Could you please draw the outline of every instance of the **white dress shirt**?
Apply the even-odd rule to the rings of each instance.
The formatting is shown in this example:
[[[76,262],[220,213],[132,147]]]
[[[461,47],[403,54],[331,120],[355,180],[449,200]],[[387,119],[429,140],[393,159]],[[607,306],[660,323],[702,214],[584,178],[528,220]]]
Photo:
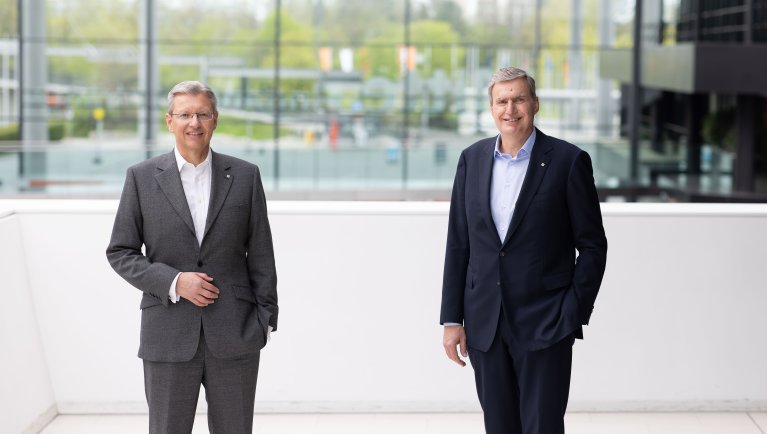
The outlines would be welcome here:
[[[196,166],[186,161],[181,155],[176,147],[174,151],[183,189],[185,194],[194,225],[196,237],[200,245],[201,245],[206,223],[210,199],[212,172],[211,167],[212,153],[209,149],[206,159],[203,162]],[[178,302],[180,298],[176,293],[176,285],[180,272],[174,279],[171,284],[169,292],[170,300],[174,303]]]

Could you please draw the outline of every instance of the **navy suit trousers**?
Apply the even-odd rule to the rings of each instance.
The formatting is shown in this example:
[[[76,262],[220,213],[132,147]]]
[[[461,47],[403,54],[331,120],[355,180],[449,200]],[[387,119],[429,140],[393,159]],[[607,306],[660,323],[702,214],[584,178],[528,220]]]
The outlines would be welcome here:
[[[485,430],[487,434],[564,434],[564,417],[568,401],[571,375],[572,357],[572,348],[575,339],[572,335],[545,349],[530,352],[514,357],[512,331],[502,310],[494,339],[488,351],[484,352],[469,347],[469,355],[475,374],[476,387],[484,415]]]

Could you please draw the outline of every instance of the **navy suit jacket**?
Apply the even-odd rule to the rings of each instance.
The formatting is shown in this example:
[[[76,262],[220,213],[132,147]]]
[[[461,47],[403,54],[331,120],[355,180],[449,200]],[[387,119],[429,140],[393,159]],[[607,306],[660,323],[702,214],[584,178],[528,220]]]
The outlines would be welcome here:
[[[518,354],[545,348],[572,334],[582,339],[582,326],[588,323],[605,269],[607,245],[597,192],[594,184],[591,161],[587,153],[570,143],[548,136],[536,129],[536,141],[505,240],[500,240],[491,215],[490,190],[494,156],[495,137],[481,140],[464,150],[460,156],[452,192],[443,282],[440,323],[463,323],[468,345],[480,351],[488,350],[495,336],[501,307],[513,333],[512,352]]]

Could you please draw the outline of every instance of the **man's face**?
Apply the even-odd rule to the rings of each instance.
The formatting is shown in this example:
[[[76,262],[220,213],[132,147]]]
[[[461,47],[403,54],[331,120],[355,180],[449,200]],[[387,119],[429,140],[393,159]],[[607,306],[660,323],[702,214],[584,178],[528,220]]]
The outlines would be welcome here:
[[[538,99],[532,97],[527,82],[524,78],[514,79],[514,80],[496,83],[492,89],[491,112],[497,128],[503,137],[511,138],[516,141],[524,141],[532,133],[534,117],[539,108]]]
[[[170,114],[166,114],[166,124],[175,137],[177,147],[183,155],[189,152],[194,153],[205,151],[208,149],[214,131],[217,125],[217,118],[218,114],[214,113],[212,119],[205,121],[199,119],[198,116],[192,116],[189,120],[184,120],[176,116]],[[208,97],[204,94],[192,95],[183,94],[175,96],[171,113],[177,114],[213,113],[212,105]]]

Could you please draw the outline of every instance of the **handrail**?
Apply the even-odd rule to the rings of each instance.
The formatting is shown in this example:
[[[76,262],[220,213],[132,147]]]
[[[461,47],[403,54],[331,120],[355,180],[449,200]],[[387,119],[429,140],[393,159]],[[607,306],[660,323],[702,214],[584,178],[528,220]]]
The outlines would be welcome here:
[[[449,202],[415,201],[406,202],[396,201],[287,201],[277,200],[268,202],[269,215],[297,215],[306,214],[339,215],[448,215]],[[619,203],[607,202],[601,204],[602,214],[606,216],[637,216],[654,217],[677,216],[701,217],[708,216],[724,216],[767,217],[767,204],[763,203]],[[0,199],[0,218],[20,214],[81,214],[85,213],[100,214],[115,214],[119,200],[113,199],[28,199],[12,200]]]

